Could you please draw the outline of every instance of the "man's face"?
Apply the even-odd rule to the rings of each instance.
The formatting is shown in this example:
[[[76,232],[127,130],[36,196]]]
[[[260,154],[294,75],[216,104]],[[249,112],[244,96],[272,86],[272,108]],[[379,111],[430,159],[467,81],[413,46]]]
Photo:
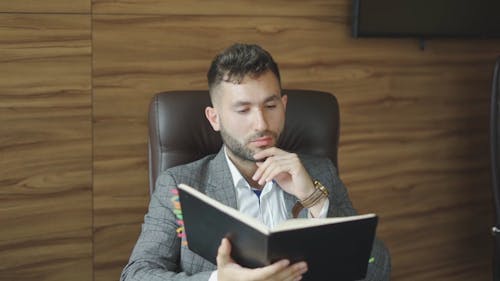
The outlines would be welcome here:
[[[214,108],[207,108],[206,115],[215,131],[219,131],[230,156],[239,158],[243,160],[255,161],[253,155],[259,151],[276,145],[279,136],[284,127],[285,115],[285,110],[287,98],[286,96],[281,97],[279,82],[272,72],[268,71],[258,77],[247,76],[238,84],[230,82],[222,82],[215,90],[217,91],[214,103]]]

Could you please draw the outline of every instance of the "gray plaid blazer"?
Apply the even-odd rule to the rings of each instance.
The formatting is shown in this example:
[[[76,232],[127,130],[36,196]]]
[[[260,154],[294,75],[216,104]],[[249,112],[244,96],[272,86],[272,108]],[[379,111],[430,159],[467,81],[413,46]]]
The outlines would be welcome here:
[[[120,280],[125,281],[208,280],[212,271],[216,270],[216,266],[191,251],[185,246],[181,246],[181,239],[177,237],[176,230],[178,226],[173,210],[172,195],[171,190],[176,188],[178,184],[183,183],[196,188],[213,198],[233,208],[237,208],[235,189],[223,150],[218,153],[191,163],[171,168],[165,171],[158,177],[155,190],[151,198],[148,212],[145,217],[140,236],[134,248],[128,263],[123,270]],[[347,190],[337,175],[336,169],[329,159],[312,156],[300,155],[300,159],[312,178],[319,180],[330,190],[330,201],[328,213],[329,217],[354,215],[356,212],[348,196]],[[366,280],[377,281],[389,280],[391,267],[388,250],[380,240],[376,239],[371,253],[376,262],[369,264]],[[295,197],[285,193],[287,203],[290,211],[296,201]],[[304,210],[300,215],[304,218],[306,214]],[[220,243],[220,241],[211,241],[211,243]],[[332,275],[332,280],[336,278]]]

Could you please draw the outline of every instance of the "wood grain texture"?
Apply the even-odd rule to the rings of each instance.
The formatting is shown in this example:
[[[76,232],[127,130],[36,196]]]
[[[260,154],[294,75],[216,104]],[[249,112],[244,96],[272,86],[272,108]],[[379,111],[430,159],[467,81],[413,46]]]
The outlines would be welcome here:
[[[85,13],[89,14],[91,11],[91,0],[48,0],[44,1],[32,0],[17,0],[15,1],[0,1],[0,12],[5,13]]]
[[[92,196],[91,191],[92,177],[91,101],[90,96],[91,55],[90,16],[71,15],[1,14],[0,19],[0,62],[2,66],[0,81],[0,217],[2,228],[0,235],[0,280],[92,280]]]
[[[334,92],[340,102],[342,123],[341,130],[340,171],[356,207],[362,212],[377,212],[381,218],[378,234],[389,245],[393,260],[393,280],[489,280],[491,275],[489,226],[492,219],[491,197],[489,188],[488,123],[489,90],[494,60],[500,48],[500,40],[431,40],[424,51],[419,50],[417,41],[410,39],[352,39],[349,34],[349,11],[345,1],[334,1],[331,5],[346,6],[334,16],[259,16],[194,16],[198,10],[211,10],[210,4],[202,4],[191,14],[173,7],[170,11],[160,5],[154,15],[137,15],[149,12],[149,8],[136,6],[135,15],[95,15],[94,20],[94,113],[95,175],[94,179],[95,213],[96,280],[116,279],[125,263],[136,240],[148,201],[147,164],[147,106],[152,95],[160,91],[180,89],[206,89],[205,74],[213,54],[232,43],[238,41],[259,43],[269,50],[281,66],[284,87],[314,89]],[[140,2],[94,1],[94,11],[121,13]],[[242,3],[240,14],[247,13]],[[190,15],[159,15],[183,13]]]
[[[348,171],[358,168],[358,172],[343,174],[348,185],[361,188],[352,192],[354,197],[363,198],[356,202],[362,206],[370,206],[370,201],[383,202],[379,207],[385,214],[379,231],[386,234],[393,253],[395,266],[399,266],[394,272],[394,279],[401,279],[416,274],[420,279],[445,280],[490,280],[490,263],[491,243],[488,231],[492,216],[489,176],[488,135],[489,83],[491,71],[488,55],[483,58],[456,58],[443,54],[437,66],[428,67],[408,61],[405,66],[417,74],[413,79],[406,70],[383,70],[381,78],[390,83],[381,83],[378,91],[371,91],[362,102],[348,98],[344,104],[341,159],[342,169]],[[415,259],[424,260],[415,268]],[[374,194],[364,198],[361,194]],[[369,190],[378,190],[376,194]]]
[[[92,0],[92,10],[94,14],[126,14],[131,15],[135,14],[164,15],[210,15],[219,17],[222,16],[250,16],[254,17],[267,16],[322,16],[335,17],[339,15],[344,16],[346,13],[346,9],[350,8],[349,1],[312,0],[311,1],[283,0],[266,1],[260,0],[240,0],[236,1],[214,0],[209,2],[201,0],[186,0],[182,1],[166,0]]]

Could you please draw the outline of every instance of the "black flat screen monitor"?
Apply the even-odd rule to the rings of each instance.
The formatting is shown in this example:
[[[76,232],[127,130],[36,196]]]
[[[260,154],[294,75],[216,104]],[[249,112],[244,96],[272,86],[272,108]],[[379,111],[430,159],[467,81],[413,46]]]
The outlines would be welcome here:
[[[500,38],[500,0],[354,0],[353,33],[353,37],[418,37],[422,38],[435,37],[475,37]]]

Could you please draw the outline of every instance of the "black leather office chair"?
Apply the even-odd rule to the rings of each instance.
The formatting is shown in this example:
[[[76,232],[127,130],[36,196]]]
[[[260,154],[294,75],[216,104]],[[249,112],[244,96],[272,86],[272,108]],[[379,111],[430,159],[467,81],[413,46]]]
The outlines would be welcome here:
[[[495,218],[495,224],[492,228],[492,233],[494,237],[493,269],[493,281],[500,281],[500,127],[500,109],[499,111],[500,103],[500,57],[498,57],[494,70],[491,103],[490,126],[491,165],[492,183],[492,190],[494,202]]]
[[[214,132],[204,114],[205,107],[210,105],[210,101],[208,91],[173,91],[156,94],[153,98],[149,110],[149,172],[150,192],[153,192],[156,179],[160,173],[170,167],[190,162],[201,158],[207,155],[216,153],[220,150],[222,143],[218,132]],[[278,142],[280,147],[288,151],[328,156],[337,167],[337,157],[339,133],[339,110],[336,98],[331,94],[323,92],[306,90],[284,90],[283,93],[288,95],[285,128]]]

